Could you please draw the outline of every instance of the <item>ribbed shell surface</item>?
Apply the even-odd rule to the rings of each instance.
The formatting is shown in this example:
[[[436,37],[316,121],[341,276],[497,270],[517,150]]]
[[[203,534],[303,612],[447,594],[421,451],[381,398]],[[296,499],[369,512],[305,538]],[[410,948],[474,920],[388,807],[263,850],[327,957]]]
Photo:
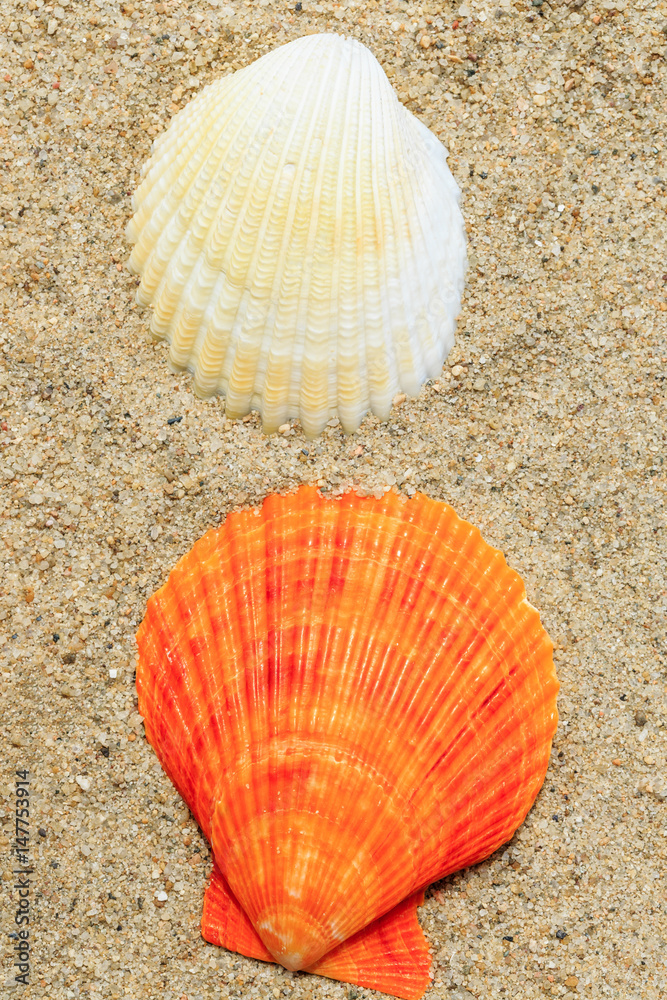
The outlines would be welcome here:
[[[225,393],[227,415],[237,417],[257,408],[269,433],[291,417],[299,417],[308,436],[318,434],[331,416],[338,415],[346,432],[357,428],[366,410],[386,419],[395,392],[417,393],[425,379],[437,376],[451,346],[464,283],[465,243],[458,188],[447,167],[445,150],[434,136],[400,104],[379,63],[361,43],[332,34],[306,36],[277,49],[243,69],[208,86],[177,115],[156,143],[133,202],[135,213],[127,228],[127,239],[135,244],[128,266],[142,278],[137,301],[153,305],[152,333],[170,341],[170,366],[194,371],[197,394]]]
[[[314,488],[303,487],[294,495],[268,497],[261,509],[231,514],[221,528],[208,532],[176,566],[164,587],[151,598],[139,635],[138,694],[148,739],[212,845],[217,866],[266,949],[287,968],[308,968],[345,940],[435,879],[484,859],[511,837],[524,818],[544,779],[557,718],[552,646],[516,572],[450,507],[419,495],[409,500],[390,493],[380,500],[351,494],[324,500]]]

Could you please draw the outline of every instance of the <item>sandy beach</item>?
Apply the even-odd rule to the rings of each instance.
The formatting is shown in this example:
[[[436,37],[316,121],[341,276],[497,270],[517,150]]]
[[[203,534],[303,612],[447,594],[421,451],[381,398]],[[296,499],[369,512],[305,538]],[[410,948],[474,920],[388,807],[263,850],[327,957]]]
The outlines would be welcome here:
[[[643,1000],[667,997],[667,597],[666,566],[667,260],[667,4],[662,0],[598,0],[441,3],[227,0],[0,2],[0,439],[1,541],[0,618],[2,790],[0,852],[3,996],[73,1000],[212,1000],[226,997],[313,1000],[380,997],[371,991],[244,958],[203,942],[198,929],[211,861],[209,847],[145,739],[134,687],[135,635],[148,599],[195,540],[234,509],[308,482],[331,494],[345,489],[417,491],[453,504],[518,571],[556,647],[560,720],[546,781],[523,827],[485,863],[431,886],[419,914],[433,956],[433,981],[425,1000],[481,1000],[573,996]],[[332,419],[319,439],[307,441],[297,422],[272,437],[263,436],[257,415],[228,421],[220,397],[206,403],[193,396],[191,375],[168,372],[165,345],[150,340],[149,315],[134,304],[138,280],[125,270],[131,197],[154,138],[201,87],[305,33],[334,31],[363,41],[379,60],[402,101],[443,142],[460,189],[469,243],[467,287],[453,353],[416,399],[397,397],[388,423],[369,416],[349,438]],[[29,797],[29,986],[15,981],[17,781]]]

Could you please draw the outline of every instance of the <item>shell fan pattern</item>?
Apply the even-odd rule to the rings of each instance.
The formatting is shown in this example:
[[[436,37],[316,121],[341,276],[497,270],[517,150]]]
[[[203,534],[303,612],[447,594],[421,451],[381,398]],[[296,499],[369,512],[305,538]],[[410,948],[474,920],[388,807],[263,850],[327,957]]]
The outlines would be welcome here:
[[[231,513],[221,528],[209,531],[175,567],[165,585],[151,598],[138,637],[137,689],[148,740],[212,846],[214,868],[204,901],[202,936],[231,950],[415,1000],[429,984],[430,954],[415,914],[429,883],[484,859],[511,837],[524,819],[544,779],[557,719],[553,647],[517,573],[452,508],[419,494],[408,500],[392,492],[377,500],[350,493],[325,500],[314,487],[301,487],[295,494],[270,496],[260,509]]]
[[[338,416],[346,433],[355,431],[368,409],[385,420],[396,392],[416,395],[424,381],[438,375],[452,344],[463,289],[466,255],[458,188],[446,164],[447,154],[435,136],[401,105],[378,61],[361,43],[331,33],[301,37],[210,85],[175,116],[168,129],[156,141],[133,200],[134,215],[127,228],[128,241],[135,244],[128,267],[142,278],[136,301],[153,307],[151,333],[170,342],[170,366],[174,371],[192,370],[198,395],[225,394],[226,415],[236,418],[258,409],[266,433],[297,416],[307,436],[316,436],[332,416]]]

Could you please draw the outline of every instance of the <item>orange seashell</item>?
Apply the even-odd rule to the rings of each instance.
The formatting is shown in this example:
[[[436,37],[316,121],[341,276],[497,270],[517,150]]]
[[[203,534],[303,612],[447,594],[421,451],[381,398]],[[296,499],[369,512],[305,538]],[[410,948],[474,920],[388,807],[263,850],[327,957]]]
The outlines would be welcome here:
[[[419,495],[409,500],[390,492],[380,500],[351,494],[324,500],[314,487],[301,487],[295,494],[269,497],[260,509],[231,514],[221,528],[208,532],[176,566],[165,586],[151,598],[138,637],[137,689],[149,741],[212,845],[216,866],[205,899],[202,932],[206,939],[242,953],[408,998],[419,998],[429,982],[429,951],[415,916],[425,885],[485,858],[510,838],[525,817],[544,779],[557,717],[552,645],[517,573],[450,507]]]

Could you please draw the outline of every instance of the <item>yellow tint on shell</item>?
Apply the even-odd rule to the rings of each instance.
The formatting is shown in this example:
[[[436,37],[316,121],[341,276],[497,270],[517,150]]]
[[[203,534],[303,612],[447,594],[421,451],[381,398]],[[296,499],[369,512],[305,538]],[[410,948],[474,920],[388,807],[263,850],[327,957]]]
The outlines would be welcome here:
[[[346,432],[354,431],[368,410],[386,419],[395,393],[417,394],[424,380],[437,376],[452,345],[464,282],[465,238],[457,186],[447,166],[445,150],[433,134],[400,104],[378,61],[360,42],[333,34],[308,35],[275,50],[241,70],[210,85],[178,113],[154,147],[133,201],[135,213],[127,228],[127,239],[135,244],[128,267],[142,278],[137,301],[153,307],[151,331],[170,342],[171,369],[194,371],[196,393],[204,397],[223,393],[228,417],[240,417],[256,408],[268,433],[297,416],[310,437],[320,432],[331,416],[338,416]]]

